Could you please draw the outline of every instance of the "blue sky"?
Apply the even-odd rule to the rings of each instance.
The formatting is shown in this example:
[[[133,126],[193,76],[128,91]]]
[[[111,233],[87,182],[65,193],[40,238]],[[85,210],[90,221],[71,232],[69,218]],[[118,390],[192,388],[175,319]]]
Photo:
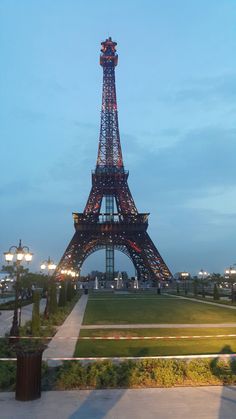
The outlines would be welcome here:
[[[102,70],[99,64],[100,42],[111,35],[118,45],[119,62],[116,73],[120,131],[125,167],[130,171],[129,184],[139,212],[150,212],[149,233],[172,272],[187,270],[195,274],[200,268],[217,272],[236,262],[236,169],[236,124],[235,120],[236,104],[236,25],[236,1],[150,0],[109,1],[51,0],[0,0],[0,33],[1,55],[0,92],[1,179],[0,186],[1,203],[0,210],[1,224],[0,247],[2,253],[21,238],[35,253],[33,269],[38,269],[41,261],[49,256],[59,260],[74,232],[71,212],[83,210],[91,185],[91,171],[95,166],[98,145],[102,79]],[[84,272],[97,268],[104,270],[103,254],[98,253],[88,258],[84,266]],[[116,269],[133,271],[127,257],[118,255]]]

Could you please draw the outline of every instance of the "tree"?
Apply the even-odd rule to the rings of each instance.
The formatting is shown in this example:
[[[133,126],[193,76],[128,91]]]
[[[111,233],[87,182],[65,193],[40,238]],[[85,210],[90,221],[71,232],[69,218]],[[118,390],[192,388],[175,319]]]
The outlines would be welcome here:
[[[71,282],[70,279],[67,283],[66,294],[66,299],[67,301],[71,301],[73,296],[73,291]]]
[[[48,282],[48,276],[42,274],[34,273],[30,273],[28,272],[21,276],[21,283],[22,287],[26,289],[30,288],[30,290],[33,284],[36,288],[40,288],[44,289],[47,288]]]
[[[32,317],[31,332],[33,336],[38,336],[40,332],[40,295],[38,291],[34,291],[33,296],[33,304]]]
[[[4,272],[8,272],[11,277],[15,276],[16,270],[16,262],[12,262],[14,263],[10,265],[3,265],[1,271]],[[26,274],[27,274],[29,270],[28,268],[24,268],[21,264],[19,267],[18,265],[18,269],[21,275]]]
[[[224,281],[225,279],[221,274],[217,273],[212,273],[211,278],[211,280],[218,284]]]
[[[56,283],[51,281],[51,283],[49,289],[49,315],[54,314],[57,312],[57,296]]]

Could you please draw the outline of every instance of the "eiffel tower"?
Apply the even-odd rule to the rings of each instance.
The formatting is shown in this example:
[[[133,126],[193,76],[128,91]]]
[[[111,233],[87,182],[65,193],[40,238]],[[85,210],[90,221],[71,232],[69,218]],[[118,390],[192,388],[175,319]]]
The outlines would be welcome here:
[[[101,43],[100,65],[103,69],[103,83],[101,117],[99,144],[97,161],[95,171],[92,172],[92,187],[84,211],[80,213],[73,213],[75,233],[64,254],[57,268],[57,273],[69,269],[78,271],[87,257],[97,250],[106,249],[106,271],[107,279],[113,279],[114,265],[114,250],[119,250],[128,256],[133,263],[137,273],[138,279],[158,281],[168,279],[172,275],[147,232],[149,213],[139,213],[136,206],[128,185],[128,172],[124,168],[119,131],[115,81],[115,68],[118,62],[118,56],[116,52],[116,43],[110,38]]]

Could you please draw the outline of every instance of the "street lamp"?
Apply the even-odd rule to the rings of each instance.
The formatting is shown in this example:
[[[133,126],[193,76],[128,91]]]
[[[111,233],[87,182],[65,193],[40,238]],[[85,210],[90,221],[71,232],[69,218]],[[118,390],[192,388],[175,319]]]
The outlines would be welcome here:
[[[187,272],[181,272],[180,275],[181,277],[184,281],[184,290],[186,296],[187,294],[187,286],[186,281],[189,276],[189,273]]]
[[[50,281],[51,281],[52,275],[52,271],[54,271],[55,270],[57,265],[50,259],[50,255],[47,260],[43,262],[42,263],[40,267],[42,271],[48,270],[47,271],[47,273]],[[44,312],[44,317],[47,318],[48,318],[49,314],[49,294],[47,289],[46,294],[46,304]]]
[[[231,298],[233,304],[234,301],[234,286],[233,277],[234,275],[236,279],[236,268],[233,268],[231,265],[229,268],[225,270],[225,278],[228,278],[230,280],[231,286]]]
[[[205,279],[209,276],[209,273],[208,272],[203,270],[204,269],[201,269],[198,274],[200,278],[204,280]]]
[[[23,263],[24,259],[28,264],[32,259],[33,253],[30,252],[28,246],[22,246],[21,240],[19,240],[19,245],[17,246],[12,246],[10,247],[8,252],[4,252],[5,261],[9,264],[10,262],[14,262],[14,258],[16,259],[15,264],[16,266],[16,271],[15,294],[15,299],[14,312],[12,326],[10,330],[10,336],[19,336],[19,332],[18,311],[19,285],[20,275],[20,266],[22,261]]]
[[[205,279],[209,276],[209,273],[208,272],[203,270],[204,269],[201,269],[198,274],[200,279],[201,279],[202,287],[202,297],[205,297],[205,293],[204,280]]]
[[[74,271],[71,269],[61,269],[60,273],[63,275],[73,277],[71,278],[79,277],[79,273]]]
[[[69,276],[70,277],[71,277],[74,290],[78,289],[77,288],[77,286],[74,282],[77,278],[77,282],[79,277],[80,276],[79,271],[74,271],[73,268],[71,269],[61,269],[60,271],[61,275],[63,275],[65,281],[70,280]]]

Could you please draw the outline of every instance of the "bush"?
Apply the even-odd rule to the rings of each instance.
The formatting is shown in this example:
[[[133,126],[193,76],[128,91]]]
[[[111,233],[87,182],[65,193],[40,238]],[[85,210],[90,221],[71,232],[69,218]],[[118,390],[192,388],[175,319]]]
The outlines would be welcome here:
[[[16,373],[16,363],[11,361],[2,361],[0,364],[0,391],[13,390],[14,390],[15,385]]]
[[[97,361],[92,363],[86,364],[76,361],[65,361],[62,367],[52,368],[43,365],[43,379],[47,386],[52,390],[92,389],[115,388],[138,388],[155,387],[190,386],[223,384],[232,385],[236,385],[236,361],[231,359],[219,356],[219,358],[213,359],[174,360],[164,359],[150,360],[124,361],[118,364],[111,361]],[[13,389],[15,380],[16,363],[11,362],[2,362],[0,365],[0,390]]]
[[[186,363],[183,361],[171,360],[167,362],[164,360],[158,360],[155,365],[154,368],[154,376],[155,380],[158,384],[158,386],[163,387],[170,387],[170,386],[183,384],[186,377]]]
[[[63,366],[59,371],[59,373],[57,379],[57,388],[60,389],[65,389],[65,390],[73,388],[73,389],[78,388],[83,388],[87,386],[87,379],[86,368],[81,365],[81,363],[74,361],[69,362],[64,364]]]
[[[214,359],[211,363],[211,369],[213,373],[216,377],[218,377],[220,383],[224,384],[228,384],[234,385],[236,382],[236,363],[235,359],[229,360],[231,359],[218,358],[220,359]]]
[[[65,363],[59,370],[55,383],[56,388],[62,390],[92,388],[134,388],[157,387],[167,387],[185,385],[199,385],[232,384],[236,384],[236,361],[226,360],[222,361],[220,358],[213,361],[209,359],[195,359],[190,361],[184,360],[167,360],[163,359],[155,360],[148,360],[126,361],[116,364],[109,361],[97,361],[90,364],[84,365],[76,361],[70,361]]]
[[[193,360],[192,360],[187,363],[186,376],[190,381],[193,385],[204,384],[209,384],[214,383],[217,381],[214,376],[212,371],[211,370],[211,365],[208,359],[195,359]]]

